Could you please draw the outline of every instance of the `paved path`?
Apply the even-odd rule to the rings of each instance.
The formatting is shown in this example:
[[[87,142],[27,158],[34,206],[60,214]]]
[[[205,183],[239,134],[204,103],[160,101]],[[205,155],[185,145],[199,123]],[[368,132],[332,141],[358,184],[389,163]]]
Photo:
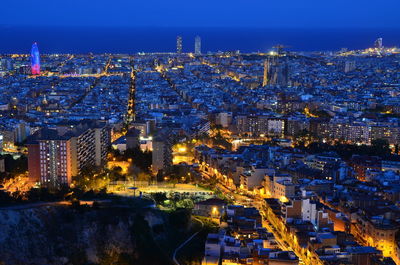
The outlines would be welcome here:
[[[191,236],[184,242],[179,246],[176,248],[173,254],[173,260],[176,265],[180,265],[181,264],[177,261],[176,256],[177,252],[184,246],[189,242],[203,229],[204,225],[204,224],[201,220],[197,219],[195,220],[198,221],[201,223],[202,228],[198,231],[196,232]]]

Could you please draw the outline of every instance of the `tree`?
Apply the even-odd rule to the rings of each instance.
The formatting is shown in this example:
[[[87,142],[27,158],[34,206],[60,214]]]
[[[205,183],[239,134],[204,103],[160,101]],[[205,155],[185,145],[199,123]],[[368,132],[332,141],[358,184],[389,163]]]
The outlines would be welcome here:
[[[126,180],[125,176],[122,173],[122,168],[118,166],[117,166],[113,168],[112,169],[109,175],[111,181]]]
[[[17,202],[17,200],[11,196],[10,195],[9,193],[2,190],[0,190],[0,205],[9,205],[9,204]]]
[[[171,213],[169,217],[169,221],[172,226],[178,229],[187,229],[187,228],[190,224],[191,214],[189,209],[184,209],[180,208]]]
[[[178,201],[177,200],[176,206],[179,208],[193,209],[194,207],[194,205],[193,200],[189,199],[183,199]]]
[[[151,195],[154,200],[156,203],[157,204],[163,204],[164,201],[167,200],[167,197],[165,193],[161,192],[156,192],[158,193],[154,193]]]
[[[28,167],[27,157],[24,155],[22,155],[18,158],[16,159],[11,155],[8,154],[3,156],[0,158],[4,158],[5,166],[5,171],[10,173],[12,177],[16,175],[24,173],[27,171]]]
[[[374,139],[376,140],[372,140],[371,145],[374,150],[375,150],[377,156],[378,155],[382,156],[386,155],[390,155],[391,152],[388,141],[383,139]]]
[[[133,224],[130,231],[133,245],[135,245],[138,254],[135,258],[135,261],[130,264],[171,264],[168,258],[160,248],[158,244],[156,243],[152,234],[152,230],[143,215],[136,214],[133,220]],[[158,253],[158,255],[154,255],[154,253]]]
[[[150,172],[150,168],[152,164],[152,152],[148,151],[143,152],[139,147],[134,148],[126,150],[124,154],[124,159],[126,160],[128,159],[132,159],[132,163],[137,167],[146,172]]]

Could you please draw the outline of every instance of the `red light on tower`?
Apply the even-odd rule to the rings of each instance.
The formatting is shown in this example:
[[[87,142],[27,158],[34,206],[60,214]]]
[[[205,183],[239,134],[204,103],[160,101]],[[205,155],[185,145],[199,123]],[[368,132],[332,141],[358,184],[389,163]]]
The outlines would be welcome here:
[[[31,71],[32,75],[40,75],[40,56],[38,48],[36,41],[35,43],[33,43],[31,51]]]

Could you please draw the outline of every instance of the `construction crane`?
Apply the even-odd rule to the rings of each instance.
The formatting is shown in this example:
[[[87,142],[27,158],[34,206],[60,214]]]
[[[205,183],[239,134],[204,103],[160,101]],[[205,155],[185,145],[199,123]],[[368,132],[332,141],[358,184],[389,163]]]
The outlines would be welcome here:
[[[276,49],[277,55],[281,55],[285,53],[287,53],[282,49],[287,48],[291,47],[290,46],[279,44],[276,45],[272,47],[275,49]]]

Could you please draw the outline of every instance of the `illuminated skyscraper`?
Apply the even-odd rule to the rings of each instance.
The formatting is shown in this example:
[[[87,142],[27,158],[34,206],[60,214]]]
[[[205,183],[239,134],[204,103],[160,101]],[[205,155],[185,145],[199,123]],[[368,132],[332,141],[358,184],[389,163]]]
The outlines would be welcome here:
[[[31,71],[32,75],[39,75],[40,73],[40,56],[38,47],[36,42],[34,43],[33,43],[31,51]]]
[[[195,54],[197,55],[201,55],[201,38],[198,36],[196,36],[195,39]]]
[[[182,38],[181,36],[177,36],[177,48],[176,46],[177,50],[177,53],[180,54],[182,53]]]

